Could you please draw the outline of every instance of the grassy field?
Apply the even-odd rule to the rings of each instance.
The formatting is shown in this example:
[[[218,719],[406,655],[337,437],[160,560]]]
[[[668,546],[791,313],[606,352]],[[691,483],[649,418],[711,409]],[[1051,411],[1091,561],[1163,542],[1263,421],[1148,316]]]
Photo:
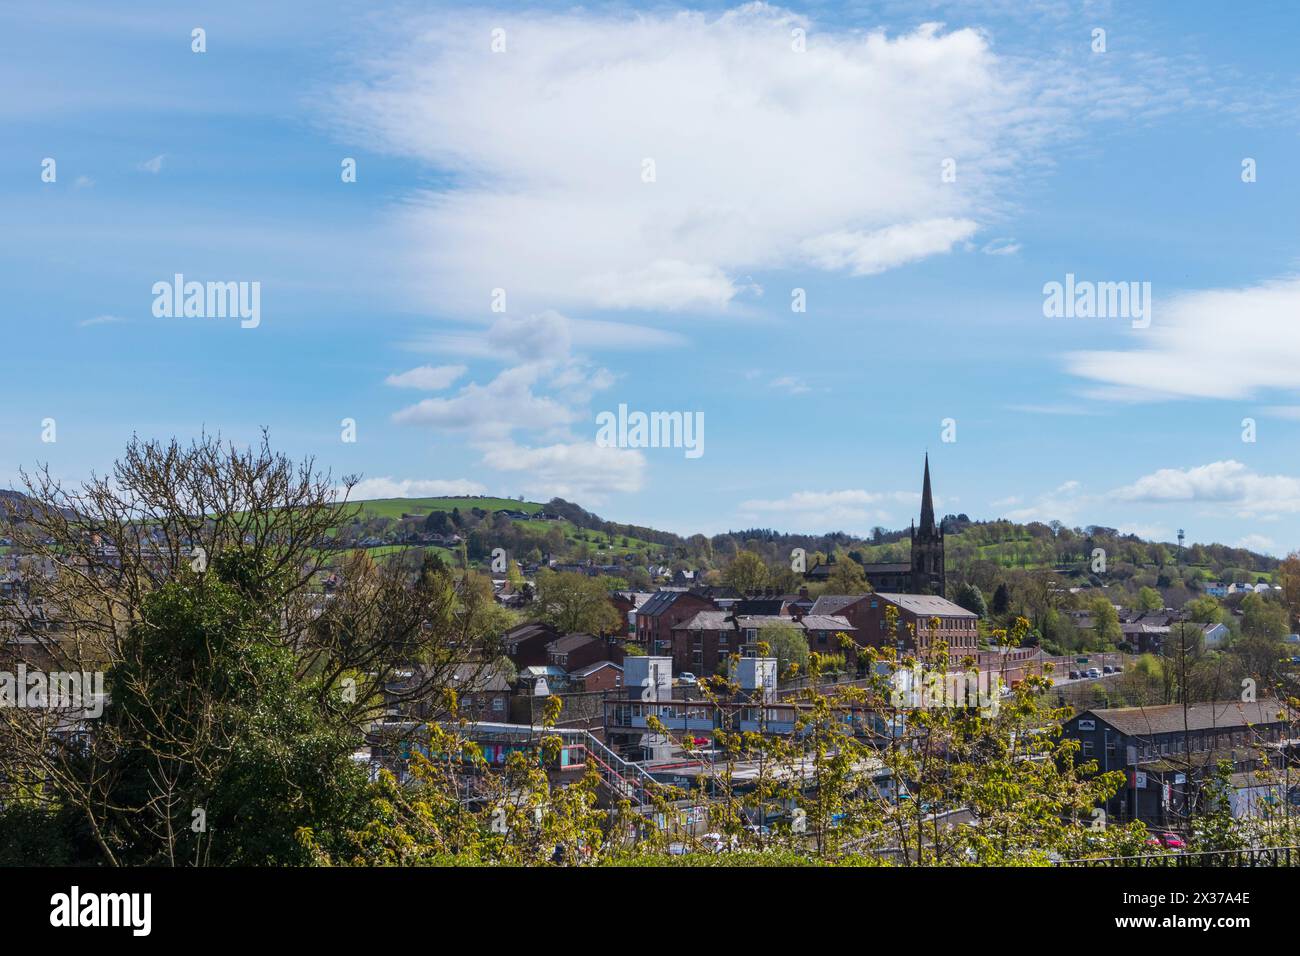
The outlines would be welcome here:
[[[503,509],[522,512],[533,515],[545,508],[541,503],[489,497],[427,497],[378,499],[350,502],[348,507],[360,507],[363,518],[366,514],[397,520],[404,514],[428,514],[434,511],[450,512],[458,507],[465,514],[476,508],[490,512]],[[635,537],[627,536],[627,546],[623,544],[624,536],[616,534],[611,547],[609,536],[600,532],[582,529],[567,520],[554,521],[534,519],[514,519],[515,523],[529,530],[543,534],[554,528],[559,528],[570,545],[578,545],[584,533],[593,558],[600,559],[648,550],[656,555],[662,551],[662,547]],[[368,549],[372,556],[378,557],[401,550],[401,546],[387,545]],[[447,559],[453,553],[443,548],[430,548]]]
[[[400,519],[403,514],[428,514],[434,511],[451,511],[458,508],[464,513],[476,508],[490,512],[502,509],[516,510],[531,514],[541,511],[544,505],[534,502],[522,502],[512,499],[485,497],[428,497],[424,498],[392,498],[350,502],[348,507],[361,506],[362,513],[371,512],[380,517]]]

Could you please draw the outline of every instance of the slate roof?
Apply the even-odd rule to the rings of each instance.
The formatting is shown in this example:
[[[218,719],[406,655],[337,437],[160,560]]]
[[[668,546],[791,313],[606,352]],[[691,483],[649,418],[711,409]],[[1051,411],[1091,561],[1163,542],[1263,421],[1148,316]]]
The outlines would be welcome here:
[[[559,653],[564,654],[585,646],[594,641],[600,641],[600,639],[591,635],[583,633],[569,633],[553,641],[547,645],[547,652],[552,653]]]
[[[837,615],[826,615],[808,614],[801,620],[805,629],[816,631],[820,630],[851,633],[857,629],[844,617]]]
[[[609,660],[602,660],[577,670],[570,672],[569,676],[580,679],[588,676],[606,667],[612,667],[621,672],[623,671],[623,667]]]
[[[976,618],[977,615],[942,597],[927,595],[888,593],[881,592],[877,596],[910,612],[925,617],[933,616],[948,617]]]
[[[775,615],[737,615],[736,619],[740,628],[751,628],[760,629],[765,627],[776,626],[799,627],[792,618]]]
[[[701,610],[690,618],[674,626],[673,630],[684,630],[688,631],[699,630],[732,630],[731,612],[722,610]]]
[[[1183,704],[1089,710],[1085,713],[1106,723],[1123,734],[1131,736],[1148,736],[1159,734],[1181,732],[1185,729],[1196,731],[1217,728],[1243,727],[1249,724],[1266,724],[1280,722],[1279,714],[1284,708],[1276,699],[1266,699],[1252,703],[1236,701],[1196,703],[1188,705],[1185,725]]]
[[[679,590],[662,590],[655,593],[638,608],[637,612],[639,616],[655,617],[664,612],[683,595],[690,592]]]
[[[822,595],[815,600],[809,613],[815,615],[834,615],[839,613],[847,607],[863,599],[867,595]]]

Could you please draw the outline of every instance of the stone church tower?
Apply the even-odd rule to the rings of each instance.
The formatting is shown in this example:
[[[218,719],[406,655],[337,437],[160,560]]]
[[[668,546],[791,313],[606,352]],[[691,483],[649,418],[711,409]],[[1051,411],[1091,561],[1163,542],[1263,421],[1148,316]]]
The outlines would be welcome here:
[[[931,484],[927,453],[925,461],[920,521],[920,528],[913,522],[911,530],[911,589],[913,593],[946,596],[946,582],[943,533],[940,525],[936,525],[932,499]]]

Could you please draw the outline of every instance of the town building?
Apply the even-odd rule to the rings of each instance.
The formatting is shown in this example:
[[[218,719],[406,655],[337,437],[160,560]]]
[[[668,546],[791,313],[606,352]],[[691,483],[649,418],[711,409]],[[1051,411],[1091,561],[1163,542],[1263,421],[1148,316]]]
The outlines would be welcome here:
[[[683,590],[662,590],[657,592],[636,611],[636,642],[651,655],[666,655],[671,653],[673,628],[701,611],[715,609],[711,601],[697,594]]]
[[[878,563],[863,564],[864,571],[871,588],[878,592],[946,595],[945,543],[942,523],[936,521],[933,503],[930,472],[927,452],[924,463],[920,524],[913,522],[910,529],[910,562]],[[836,560],[833,556],[824,563],[819,563],[805,572],[805,578],[811,581],[826,582],[830,577]]]
[[[1116,823],[1140,820],[1152,826],[1177,829],[1221,763],[1228,763],[1236,784],[1246,784],[1266,768],[1260,754],[1271,750],[1284,760],[1294,718],[1278,700],[1267,699],[1256,702],[1229,701],[1088,710],[1070,719],[1063,727],[1063,736],[1081,742],[1077,761],[1097,761],[1099,773],[1123,769],[1127,777],[1123,789],[1103,806],[1108,819]]]
[[[879,593],[865,596],[865,601],[855,614],[862,623],[856,630],[855,638],[859,644],[894,648],[901,652],[924,651],[940,640],[948,645],[950,657],[954,660],[977,654],[979,647],[978,615],[937,595]],[[891,607],[897,612],[895,631],[892,635],[887,632],[887,609]]]

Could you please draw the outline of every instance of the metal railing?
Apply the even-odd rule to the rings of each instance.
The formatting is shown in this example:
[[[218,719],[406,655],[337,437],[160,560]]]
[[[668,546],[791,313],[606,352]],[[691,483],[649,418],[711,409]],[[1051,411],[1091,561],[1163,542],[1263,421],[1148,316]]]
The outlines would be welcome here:
[[[1231,850],[1203,851],[1190,853],[1166,852],[1129,856],[1108,857],[1057,861],[1056,866],[1095,867],[1283,867],[1300,866],[1300,846],[1258,847]]]
[[[653,777],[642,767],[625,759],[606,745],[590,732],[584,731],[586,745],[588,753],[595,761],[601,772],[602,781],[619,797],[634,800],[639,808],[645,807],[648,803],[645,796],[646,789],[656,783]]]

